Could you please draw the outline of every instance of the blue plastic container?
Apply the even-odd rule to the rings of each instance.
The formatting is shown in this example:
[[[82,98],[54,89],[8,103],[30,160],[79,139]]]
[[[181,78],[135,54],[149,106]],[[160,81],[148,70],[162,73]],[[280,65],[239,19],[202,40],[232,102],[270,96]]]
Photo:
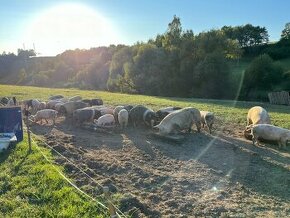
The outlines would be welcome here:
[[[23,140],[23,134],[22,117],[21,108],[19,107],[0,107],[0,133],[15,133],[15,134],[17,138],[17,142],[19,142]]]

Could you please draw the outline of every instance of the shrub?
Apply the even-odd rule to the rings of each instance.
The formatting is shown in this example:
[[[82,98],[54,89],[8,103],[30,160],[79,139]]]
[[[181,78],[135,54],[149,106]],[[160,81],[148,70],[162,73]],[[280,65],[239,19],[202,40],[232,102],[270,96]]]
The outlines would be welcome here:
[[[242,97],[247,98],[251,97],[251,101],[254,98],[258,98],[258,94],[255,97],[255,93],[259,93],[262,91],[267,92],[269,92],[275,89],[275,87],[279,85],[283,80],[283,68],[278,64],[273,62],[273,61],[269,55],[265,54],[264,54],[260,56],[259,56],[253,60],[249,67],[245,70],[242,92]]]

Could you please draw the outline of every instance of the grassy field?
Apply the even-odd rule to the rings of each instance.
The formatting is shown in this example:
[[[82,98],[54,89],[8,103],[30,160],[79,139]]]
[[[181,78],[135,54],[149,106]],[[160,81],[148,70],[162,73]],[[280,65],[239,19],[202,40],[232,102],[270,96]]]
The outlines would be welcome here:
[[[290,119],[289,106],[276,105],[272,105],[268,103],[258,102],[246,102],[226,100],[212,100],[188,98],[173,98],[149,96],[135,95],[94,91],[88,91],[73,89],[56,89],[22,86],[18,86],[0,85],[0,96],[15,96],[19,100],[35,98],[43,100],[47,100],[51,95],[61,94],[68,97],[79,95],[85,98],[102,98],[106,105],[133,104],[133,105],[140,104],[148,106],[155,110],[168,106],[178,106],[183,107],[190,106],[195,107],[201,110],[208,110],[214,112],[219,117],[227,123],[228,122],[244,125],[246,124],[246,115],[249,108],[256,105],[259,105],[265,108],[269,113],[274,124],[286,128],[290,129]]]
[[[0,155],[0,217],[75,217],[79,216],[88,217],[107,217],[106,213],[93,202],[89,199],[78,192],[72,187],[68,183],[55,169],[52,165],[45,160],[40,152],[36,149],[36,145],[33,143],[32,152],[28,154],[28,144],[26,136],[23,141],[19,143],[14,147],[5,152]],[[50,160],[53,157],[47,149],[41,148],[41,150]],[[55,166],[58,170],[63,171],[63,169],[57,166]],[[104,215],[97,215],[99,214],[106,214]]]
[[[96,205],[86,198],[77,193],[55,170],[51,165],[47,163],[38,151],[34,147],[32,153],[27,156],[27,139],[26,139],[7,153],[0,155],[0,217],[17,217],[21,216],[28,217],[57,217],[55,216],[68,217],[80,216],[91,217],[103,213]],[[199,109],[213,111],[222,121],[223,126],[231,123],[243,126],[246,124],[246,115],[249,108],[255,105],[261,105],[269,111],[272,121],[276,125],[290,129],[290,119],[289,106],[280,106],[259,102],[243,102],[224,100],[211,100],[187,98],[172,98],[148,96],[122,94],[96,91],[86,91],[74,89],[51,89],[47,88],[31,87],[0,85],[0,96],[15,96],[19,100],[35,98],[43,100],[47,100],[51,95],[61,94],[68,97],[79,95],[85,98],[102,98],[106,105],[133,104],[143,104],[155,110],[168,106],[178,106],[182,107],[191,106]],[[52,156],[47,149],[41,148],[46,155],[52,158]]]

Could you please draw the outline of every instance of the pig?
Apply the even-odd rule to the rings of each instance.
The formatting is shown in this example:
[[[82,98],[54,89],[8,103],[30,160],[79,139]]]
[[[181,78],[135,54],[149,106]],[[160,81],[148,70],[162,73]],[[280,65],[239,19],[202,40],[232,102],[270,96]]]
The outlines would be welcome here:
[[[157,118],[160,123],[163,118],[164,120],[164,116],[165,117],[170,113],[176,110],[180,110],[182,108],[180,107],[168,107],[160,109],[156,112],[156,114]]]
[[[97,119],[96,124],[97,126],[102,127],[111,127],[115,125],[115,119],[113,115],[111,114],[106,114],[104,115],[103,115]]]
[[[80,101],[82,100],[82,97],[80,96],[74,96],[68,99],[70,100],[67,101],[71,102]]]
[[[212,128],[215,118],[214,113],[206,111],[200,111],[201,117],[201,122],[203,126],[204,129],[205,124],[209,130],[210,134],[212,132]]]
[[[255,106],[251,108],[250,108],[247,115],[247,125],[244,131],[244,134],[245,138],[251,140],[252,135],[250,134],[252,126],[258,124],[271,124],[270,117],[267,111],[263,108],[259,106]]]
[[[95,110],[91,108],[80,108],[82,109],[78,109],[73,112],[73,123],[76,125],[80,125],[85,122],[93,122],[95,118]]]
[[[118,121],[120,125],[121,128],[123,129],[127,127],[129,115],[128,111],[125,109],[121,109],[118,114]]]
[[[257,124],[252,126],[251,131],[253,145],[255,144],[259,145],[259,139],[262,139],[272,141],[277,141],[280,149],[283,145],[284,149],[289,142],[290,144],[290,130],[283,128],[271,125],[272,124]]]
[[[51,119],[53,121],[53,125],[55,125],[55,120],[57,117],[58,112],[52,109],[46,109],[38,111],[37,112],[36,114],[31,116],[32,120],[35,122],[41,121],[41,125],[42,124],[42,120],[45,119],[46,121],[46,123],[48,123],[48,119]]]
[[[72,117],[73,113],[75,110],[83,108],[88,106],[89,105],[81,101],[72,101],[70,102],[64,103],[64,104],[60,106],[59,113],[67,117]]]
[[[177,110],[167,115],[158,125],[154,126],[154,129],[159,131],[159,134],[162,135],[176,134],[180,132],[182,130],[186,130],[189,132],[191,132],[192,125],[195,123],[198,132],[200,132],[201,126],[201,118],[200,111],[197,109],[191,107],[187,107],[179,110]]]
[[[146,107],[141,105],[137,105],[130,110],[129,115],[129,119],[132,124],[136,127],[141,124],[145,124],[145,126],[148,126],[152,128],[156,121],[156,115],[154,111]]]

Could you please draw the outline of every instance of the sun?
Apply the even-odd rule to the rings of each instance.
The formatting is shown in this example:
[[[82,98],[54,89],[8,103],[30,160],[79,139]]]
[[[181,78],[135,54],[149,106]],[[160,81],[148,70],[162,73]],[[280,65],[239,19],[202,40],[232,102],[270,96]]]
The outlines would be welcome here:
[[[78,48],[83,49],[87,49],[92,47],[105,46],[117,43],[117,32],[110,21],[101,15],[101,14],[85,5],[79,4],[73,4],[61,4],[46,10],[37,15],[29,25],[25,35],[25,43],[34,44],[36,52],[40,53],[42,55],[56,55],[68,49],[74,49]]]

